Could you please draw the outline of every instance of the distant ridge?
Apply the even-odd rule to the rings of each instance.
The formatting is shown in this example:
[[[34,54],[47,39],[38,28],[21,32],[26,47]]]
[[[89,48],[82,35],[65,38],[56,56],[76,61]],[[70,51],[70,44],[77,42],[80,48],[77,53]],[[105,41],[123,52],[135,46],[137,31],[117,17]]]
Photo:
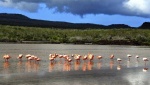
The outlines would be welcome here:
[[[67,28],[72,29],[70,28],[77,29],[85,29],[89,28],[104,29],[120,28],[134,28],[129,26],[128,25],[122,24],[116,24],[108,25],[108,26],[96,24],[86,23],[72,23],[66,22],[52,21],[40,20],[28,18],[28,17],[21,14],[12,14],[4,13],[0,13],[0,24],[3,25],[21,26],[36,27],[52,28],[56,28],[69,29]],[[144,24],[143,22],[143,26],[142,24],[139,28],[147,28],[147,26],[150,27],[150,23],[146,22]]]
[[[145,22],[138,28],[146,29],[150,29],[150,22]]]

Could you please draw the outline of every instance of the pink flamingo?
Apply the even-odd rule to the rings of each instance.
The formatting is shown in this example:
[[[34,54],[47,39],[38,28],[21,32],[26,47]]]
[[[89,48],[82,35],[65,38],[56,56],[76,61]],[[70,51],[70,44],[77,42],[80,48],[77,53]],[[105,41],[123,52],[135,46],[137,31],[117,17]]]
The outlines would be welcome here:
[[[97,57],[99,60],[102,59],[102,56],[97,56]]]
[[[32,57],[30,56],[32,55],[28,54],[25,56],[27,59],[27,61],[29,57]]]
[[[84,61],[87,60],[88,56],[86,55],[82,57],[84,58],[83,59]]]
[[[6,62],[12,57],[8,55],[4,55],[3,58],[4,58]]]
[[[51,53],[49,56],[49,59],[51,62],[54,61],[54,56],[53,58]]]
[[[110,59],[113,59],[114,57],[113,53],[110,57]]]
[[[18,54],[20,55],[16,58],[19,59],[21,62],[22,60],[23,54]]]
[[[28,58],[29,61],[34,60],[34,55],[32,55],[29,57]]]
[[[77,62],[79,62],[81,57],[83,56],[80,55],[75,55],[74,58]]]
[[[91,62],[94,58],[94,55],[92,54],[88,54],[88,58]]]
[[[67,60],[69,63],[73,60],[71,58],[67,57]]]

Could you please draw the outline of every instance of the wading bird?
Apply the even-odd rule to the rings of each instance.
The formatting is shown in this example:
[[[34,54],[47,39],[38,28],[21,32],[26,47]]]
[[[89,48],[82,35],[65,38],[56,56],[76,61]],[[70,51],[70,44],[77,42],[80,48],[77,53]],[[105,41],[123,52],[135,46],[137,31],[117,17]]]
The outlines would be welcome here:
[[[16,58],[20,60],[18,61],[22,61],[23,54],[18,54],[20,55]]]
[[[148,58],[143,58],[143,60],[145,63],[145,68],[146,66],[146,62],[149,61]]]
[[[128,61],[130,61],[130,57],[133,57],[129,54],[126,56],[128,57]]]
[[[3,58],[5,59],[6,63],[11,57],[7,54],[8,55],[4,55]]]
[[[113,59],[114,57],[113,53],[110,57],[110,59]]]
[[[117,58],[118,63],[121,64],[119,63],[123,60],[121,58]]]
[[[137,54],[135,57],[137,60],[138,61],[139,56]]]
[[[102,59],[102,56],[97,56],[97,57],[99,60]]]

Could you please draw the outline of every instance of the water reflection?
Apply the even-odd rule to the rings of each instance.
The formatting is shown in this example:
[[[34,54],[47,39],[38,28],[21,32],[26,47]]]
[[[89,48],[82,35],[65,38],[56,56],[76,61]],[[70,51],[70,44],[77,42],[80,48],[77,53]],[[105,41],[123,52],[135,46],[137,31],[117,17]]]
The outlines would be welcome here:
[[[145,67],[144,69],[143,67],[143,72],[147,72],[148,70],[149,69]]]
[[[40,66],[39,62],[26,61],[25,64],[25,72],[38,72]]]
[[[130,68],[130,61],[127,61],[127,68]]]
[[[135,67],[138,67],[139,65],[139,61],[136,61]]]
[[[50,62],[49,65],[49,72],[52,72],[53,68],[54,70],[55,62]]]
[[[21,73],[23,68],[22,60],[21,62],[20,60],[17,64],[17,69],[18,71],[17,72]]]
[[[110,69],[113,69],[114,64],[114,60],[112,58],[110,61]]]
[[[121,65],[119,63],[117,66],[117,70],[121,70]]]
[[[101,69],[102,65],[102,62],[100,60],[97,64],[97,68],[100,69]]]
[[[65,63],[64,61],[63,67],[63,71],[70,71],[71,69],[71,63],[70,63],[66,61]]]
[[[77,70],[75,71],[79,70],[80,62],[81,61],[75,61],[74,64],[74,70]]]
[[[4,71],[3,69],[4,73],[5,74],[9,74],[9,69],[10,65],[9,61],[5,61],[3,64]]]
[[[93,61],[89,61],[88,64],[88,70],[92,70],[92,68],[94,64],[94,62]]]
[[[87,62],[84,62],[82,66],[82,71],[86,71],[87,69]]]

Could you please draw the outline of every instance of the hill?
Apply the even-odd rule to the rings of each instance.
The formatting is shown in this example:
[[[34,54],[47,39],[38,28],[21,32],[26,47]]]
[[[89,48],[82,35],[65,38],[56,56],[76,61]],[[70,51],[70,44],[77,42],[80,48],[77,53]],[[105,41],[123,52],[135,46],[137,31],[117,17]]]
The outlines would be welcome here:
[[[145,22],[138,28],[145,29],[150,29],[150,22]]]
[[[33,27],[37,27],[52,28],[60,28],[67,29],[65,28],[69,29],[67,28],[73,29],[71,28],[75,29],[79,29],[94,28],[98,29],[103,28],[109,29],[112,28],[131,28],[130,26],[122,24],[115,24],[107,26],[103,25],[94,24],[88,23],[74,23],[64,22],[52,21],[40,20],[28,18],[28,17],[21,14],[14,14],[0,13],[0,25],[4,25],[19,26],[24,26]]]

